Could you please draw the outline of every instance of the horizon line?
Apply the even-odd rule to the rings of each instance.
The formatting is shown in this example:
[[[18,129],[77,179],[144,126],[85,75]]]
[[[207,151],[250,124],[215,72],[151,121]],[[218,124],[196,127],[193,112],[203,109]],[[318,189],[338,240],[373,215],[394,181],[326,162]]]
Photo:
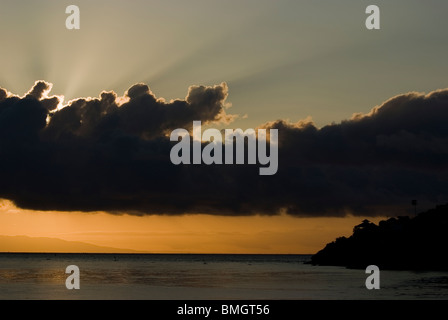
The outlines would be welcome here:
[[[55,252],[49,252],[51,251],[45,252],[46,251],[38,252],[14,251],[0,251],[0,254],[72,254],[93,255],[97,254],[98,255],[263,255],[267,256],[272,255],[270,256],[281,255],[314,255],[314,253],[185,253],[179,252],[180,253],[171,252],[173,253],[165,252],[119,252],[115,253],[111,252],[59,252],[61,251]]]

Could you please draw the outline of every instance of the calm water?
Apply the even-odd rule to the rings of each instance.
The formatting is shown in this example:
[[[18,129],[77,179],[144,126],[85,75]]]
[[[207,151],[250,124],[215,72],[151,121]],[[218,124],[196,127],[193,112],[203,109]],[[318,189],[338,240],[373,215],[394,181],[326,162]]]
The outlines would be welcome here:
[[[353,270],[340,267],[311,266],[305,263],[311,257],[306,255],[166,255],[60,254],[0,254],[0,299],[165,299],[169,300],[198,299],[354,299],[448,299],[448,272],[381,271],[381,290],[367,290],[365,286],[366,275],[364,270]],[[68,290],[65,286],[66,277],[65,268],[69,265],[76,265],[80,268],[81,290]]]

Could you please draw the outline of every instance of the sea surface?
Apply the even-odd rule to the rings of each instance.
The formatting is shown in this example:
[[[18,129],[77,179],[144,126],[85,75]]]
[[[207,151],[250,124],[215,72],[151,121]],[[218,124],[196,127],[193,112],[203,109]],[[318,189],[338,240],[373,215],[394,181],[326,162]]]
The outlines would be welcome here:
[[[43,299],[47,300],[74,299],[85,299],[179,300],[212,300],[216,299],[237,300],[263,299],[272,300],[300,300],[405,299],[448,299],[448,272],[380,271],[380,290],[368,290],[365,285],[366,278],[370,275],[363,270],[349,269],[343,267],[315,266],[305,263],[310,260],[310,255],[247,255],[125,254],[44,254],[0,253],[0,299]],[[68,265],[77,265],[80,271],[80,289],[67,290],[65,283],[68,276],[65,272]]]

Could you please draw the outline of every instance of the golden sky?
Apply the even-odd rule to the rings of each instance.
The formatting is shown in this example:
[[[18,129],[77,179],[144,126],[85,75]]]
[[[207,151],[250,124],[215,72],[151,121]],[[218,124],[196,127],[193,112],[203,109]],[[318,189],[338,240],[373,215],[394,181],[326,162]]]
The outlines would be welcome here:
[[[114,215],[102,212],[94,213],[70,212],[45,212],[18,209],[10,201],[3,201],[0,207],[0,235],[9,236],[25,235],[31,237],[45,237],[89,243],[94,245],[142,251],[154,253],[254,253],[277,254],[308,254],[316,252],[338,237],[351,235],[353,227],[361,222],[365,217],[327,218],[297,218],[285,215],[270,217],[264,216],[228,217],[205,215],[163,216],[148,216]],[[382,217],[370,218],[374,222],[380,221]],[[49,251],[44,246],[41,251]]]

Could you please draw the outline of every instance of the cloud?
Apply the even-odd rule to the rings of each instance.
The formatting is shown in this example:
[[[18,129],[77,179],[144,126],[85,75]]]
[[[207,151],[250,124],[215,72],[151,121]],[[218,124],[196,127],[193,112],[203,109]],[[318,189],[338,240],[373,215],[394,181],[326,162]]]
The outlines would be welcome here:
[[[418,199],[420,203],[434,204],[445,200],[448,187],[448,126],[448,89],[435,91],[428,94],[410,93],[397,96],[372,109],[368,114],[355,114],[352,118],[339,123],[317,128],[310,118],[293,123],[283,120],[277,120],[262,124],[260,128],[279,129],[279,171],[273,176],[259,176],[259,165],[172,165],[169,155],[174,142],[169,141],[169,133],[178,127],[191,130],[193,120],[211,124],[231,122],[236,116],[227,113],[227,84],[190,87],[185,99],[167,102],[155,96],[146,84],[135,84],[120,98],[115,92],[102,92],[98,98],[82,98],[70,101],[62,108],[57,108],[61,101],[60,96],[47,97],[52,84],[39,80],[23,98],[9,94],[6,89],[0,89],[0,197],[11,200],[19,207],[40,210],[89,211],[103,211],[138,215],[200,213],[223,215],[278,214],[284,212],[292,215],[309,216],[377,215],[403,214],[402,208],[408,208],[411,199]]]
[[[0,101],[4,100],[8,95],[8,93],[5,89],[1,88],[0,89]]]
[[[44,81],[36,81],[36,82],[32,88],[26,95],[26,97],[33,97],[39,100],[41,99],[48,94],[52,87],[52,84],[48,83]]]

